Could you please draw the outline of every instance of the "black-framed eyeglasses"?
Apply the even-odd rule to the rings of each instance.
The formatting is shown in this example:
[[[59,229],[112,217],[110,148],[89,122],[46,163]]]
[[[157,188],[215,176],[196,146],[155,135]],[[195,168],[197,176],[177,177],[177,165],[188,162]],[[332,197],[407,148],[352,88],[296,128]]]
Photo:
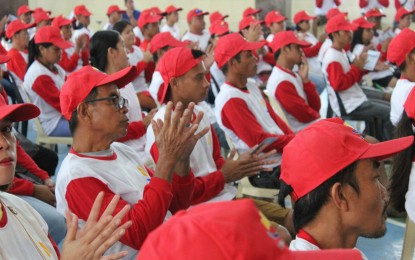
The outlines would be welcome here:
[[[100,98],[91,100],[87,100],[83,102],[85,103],[89,103],[91,102],[102,101],[107,100],[112,101],[113,105],[117,107],[116,108],[120,110],[124,108],[124,107],[128,107],[128,99],[125,98],[121,96],[109,96],[111,97]]]

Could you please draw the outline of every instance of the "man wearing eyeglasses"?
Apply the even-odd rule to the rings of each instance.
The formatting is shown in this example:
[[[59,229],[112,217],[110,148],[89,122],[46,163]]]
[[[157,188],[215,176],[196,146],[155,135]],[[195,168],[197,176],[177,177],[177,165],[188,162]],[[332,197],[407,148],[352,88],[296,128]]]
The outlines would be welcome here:
[[[194,174],[190,173],[189,156],[199,138],[205,135],[208,129],[204,129],[196,134],[197,125],[204,115],[199,112],[193,127],[186,127],[193,113],[194,104],[190,104],[186,110],[181,103],[176,105],[174,113],[172,113],[172,103],[168,104],[165,121],[172,123],[152,122],[161,158],[154,172],[146,168],[137,154],[133,149],[121,143],[114,142],[126,134],[128,122],[128,101],[120,95],[119,90],[134,79],[137,75],[136,67],[129,67],[110,75],[104,73],[90,66],[86,66],[71,74],[62,88],[60,99],[63,116],[69,120],[73,139],[71,150],[62,163],[56,185],[57,210],[63,214],[67,209],[79,216],[79,228],[84,225],[93,203],[94,199],[99,192],[105,192],[103,203],[107,206],[116,193],[121,196],[114,213],[118,212],[127,204],[132,207],[120,225],[131,220],[132,226],[123,236],[107,253],[125,251],[129,253],[127,259],[135,259],[140,248],[148,234],[163,222],[166,216],[190,205],[194,182]]]
[[[182,41],[190,41],[198,44],[198,45],[202,51],[206,51],[209,42],[210,36],[209,32],[205,29],[206,24],[205,23],[204,16],[209,14],[209,12],[206,12],[200,9],[196,8],[189,11],[187,15],[187,20],[189,27],[189,31],[185,33],[182,39]]]

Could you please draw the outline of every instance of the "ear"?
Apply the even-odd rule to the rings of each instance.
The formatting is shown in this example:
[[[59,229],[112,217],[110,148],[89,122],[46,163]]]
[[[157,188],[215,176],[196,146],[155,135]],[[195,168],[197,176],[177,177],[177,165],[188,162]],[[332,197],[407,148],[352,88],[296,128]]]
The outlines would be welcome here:
[[[171,78],[169,83],[171,88],[172,88],[172,90],[177,88],[178,86],[178,78],[173,78],[175,77]]]
[[[349,202],[347,194],[347,192],[345,192],[345,186],[338,182],[337,182],[330,188],[329,193],[330,191],[330,196],[335,206],[341,210],[346,211],[350,210],[349,209]]]
[[[91,116],[88,108],[89,106],[85,103],[81,102],[77,107],[77,113],[78,121],[90,121]]]
[[[290,51],[290,47],[289,49],[288,45],[284,46],[283,46],[281,50],[281,52],[286,54],[287,53]]]

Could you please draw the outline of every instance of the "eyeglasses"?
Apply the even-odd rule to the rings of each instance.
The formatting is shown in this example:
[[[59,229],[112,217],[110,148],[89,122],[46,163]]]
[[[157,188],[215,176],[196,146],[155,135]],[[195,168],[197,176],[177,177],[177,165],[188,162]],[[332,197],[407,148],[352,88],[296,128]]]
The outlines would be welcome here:
[[[111,96],[109,97],[101,98],[90,100],[84,101],[84,103],[88,103],[92,102],[101,101],[107,100],[112,101],[113,105],[118,109],[120,110],[124,108],[124,107],[128,107],[128,100],[124,98],[121,96]]]

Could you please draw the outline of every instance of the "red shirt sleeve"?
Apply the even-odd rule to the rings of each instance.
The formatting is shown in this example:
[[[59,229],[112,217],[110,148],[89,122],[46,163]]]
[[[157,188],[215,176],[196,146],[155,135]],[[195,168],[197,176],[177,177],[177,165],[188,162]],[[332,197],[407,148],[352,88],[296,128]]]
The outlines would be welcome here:
[[[362,8],[366,7],[368,4],[368,0],[359,0],[359,7]]]
[[[141,61],[137,63],[136,66],[137,71],[137,75],[140,75],[147,67],[147,63],[143,61]]]
[[[87,50],[83,50],[81,53],[81,56],[83,64],[83,66],[86,66],[90,64],[89,59],[90,61],[90,56],[89,49],[85,49]]]
[[[49,176],[47,172],[39,168],[38,166],[33,160],[24,150],[20,145],[18,141],[16,143],[17,160],[17,164],[21,165],[22,166],[30,172],[32,173],[44,181],[45,180],[49,178]]]
[[[334,0],[335,3],[338,7],[341,3],[341,0]]]
[[[387,51],[383,52],[382,50],[382,46],[380,42],[376,47],[376,48],[381,54],[380,59],[379,57],[379,61],[382,61],[383,62],[387,60]]]
[[[32,86],[33,91],[35,92],[50,105],[56,109],[57,111],[61,112],[60,103],[60,92],[58,88],[56,87],[54,82],[51,77],[50,77],[46,75],[42,75],[38,77],[37,77]]]
[[[323,4],[323,0],[316,0],[315,2],[317,7],[320,8],[321,8]]]
[[[7,55],[7,50],[2,46],[4,45],[0,44],[0,54],[5,55]]]
[[[7,63],[7,67],[9,71],[13,72],[21,81],[23,81],[27,68],[27,64],[25,60],[18,50],[14,49],[11,49],[8,53],[8,54],[11,58]]]
[[[136,121],[138,122],[133,122],[129,123],[127,129],[127,135],[117,140],[119,142],[125,142],[129,140],[137,139],[141,137],[146,134],[146,128],[142,121]]]
[[[263,56],[263,60],[269,64],[273,66],[275,65],[274,54],[272,52],[268,52]]]
[[[274,149],[281,153],[285,146],[294,136],[294,135],[287,125],[274,113],[272,108],[267,103],[268,110],[273,118],[282,131],[287,134],[282,135],[278,135],[265,132],[248,107],[246,103],[242,99],[236,98],[231,98],[224,106],[221,112],[222,122],[224,126],[230,129],[250,147],[253,147],[269,137],[276,137],[277,139],[275,142],[267,147],[267,151]]]
[[[379,4],[380,4],[386,8],[389,6],[389,0],[378,0]]]
[[[339,62],[332,62],[327,66],[328,81],[335,91],[343,91],[348,89],[361,80],[362,76],[362,74],[358,68],[354,65],[352,63],[351,68],[347,73],[343,73],[343,68]]]
[[[319,42],[312,46],[305,48],[303,48],[303,49],[305,56],[309,58],[317,56],[322,45],[322,44],[319,40]]]
[[[11,185],[8,191],[6,192],[8,192],[15,195],[21,195],[32,196],[34,191],[34,184],[28,180],[15,177],[14,177]]]
[[[310,122],[320,117],[319,113],[320,105],[320,99],[314,85],[310,82],[304,85],[304,89],[306,93],[308,101],[312,100],[309,104],[301,97],[298,95],[297,91],[292,83],[287,81],[282,81],[279,85],[276,90],[275,95],[276,98],[284,109],[290,114],[295,117],[299,121],[305,123]],[[314,88],[314,91],[311,91],[311,88]],[[307,93],[306,88],[308,88],[308,92]]]
[[[401,0],[395,0],[395,7],[397,11],[401,6],[400,1]]]
[[[126,232],[124,236],[119,241],[135,249],[139,249],[147,236],[150,232],[163,223],[167,211],[170,205],[172,198],[171,185],[167,182],[159,178],[153,177],[150,182],[145,188],[143,194],[143,199],[132,205],[130,210],[122,220],[121,225],[127,221],[131,220],[133,224]],[[115,194],[102,182],[96,178],[89,177],[85,178],[80,178],[73,180],[68,184],[65,196],[69,209],[81,219],[85,220],[87,219],[95,199],[99,192],[104,191],[104,197],[99,216],[101,216]],[[124,206],[128,204],[125,200],[120,199],[113,214],[116,215]]]
[[[74,53],[70,58],[68,55],[66,52],[67,51],[62,50],[62,57],[60,61],[59,60],[59,65],[66,71],[71,72],[75,70],[78,64],[78,61],[80,57],[77,53]]]
[[[194,180],[194,185],[193,194],[191,202],[192,206],[193,205],[207,201],[219,194],[219,192],[223,190],[225,184],[225,180],[222,172],[219,170],[202,177],[196,177]],[[158,162],[158,150],[157,146],[154,142],[150,150],[150,153],[156,163]],[[175,173],[174,177],[178,177]]]

